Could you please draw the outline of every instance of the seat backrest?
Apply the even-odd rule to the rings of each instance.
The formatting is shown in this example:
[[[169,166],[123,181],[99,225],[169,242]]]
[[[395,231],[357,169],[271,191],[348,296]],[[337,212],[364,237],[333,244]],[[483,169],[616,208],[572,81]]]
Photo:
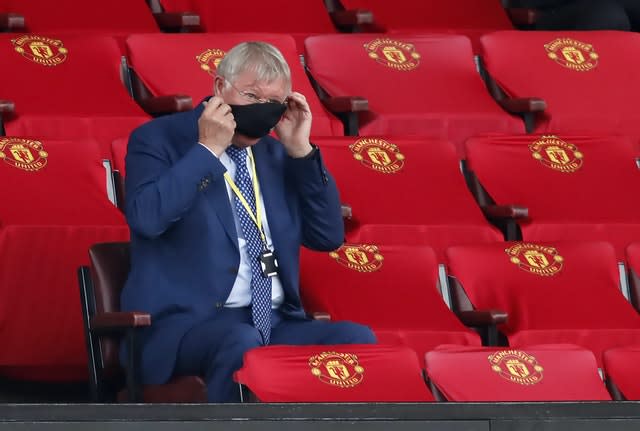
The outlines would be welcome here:
[[[235,375],[235,380],[249,387],[261,402],[415,402],[434,401],[423,380],[421,369],[415,353],[411,349],[400,346],[372,345],[337,345],[335,346],[270,346],[253,349],[244,354],[243,366]]]
[[[111,151],[112,149],[112,154],[113,168],[119,172],[122,178],[126,177],[126,171],[125,160],[127,149],[128,140],[125,138],[119,138],[112,142]]]
[[[547,108],[544,116],[539,117],[537,130],[542,133],[595,133],[608,134],[613,132],[624,135],[640,136],[639,116],[633,102],[640,97],[640,81],[634,78],[640,63],[640,35],[632,32],[598,31],[572,32],[564,31],[549,32],[545,31],[504,31],[483,36],[481,40],[482,57],[486,68],[493,79],[511,97],[538,97],[546,100]],[[523,73],[523,65],[528,65],[531,73]]]
[[[618,390],[626,400],[640,400],[640,369],[638,366],[640,359],[640,345],[636,345],[607,350],[604,353],[604,362],[605,372],[608,379],[612,380]]]
[[[426,354],[426,369],[430,380],[445,397],[448,401],[465,402],[546,401],[564,401],[607,400],[611,399],[598,373],[598,365],[592,352],[574,345],[540,345],[527,347],[497,349],[493,348],[452,346],[443,346]]]

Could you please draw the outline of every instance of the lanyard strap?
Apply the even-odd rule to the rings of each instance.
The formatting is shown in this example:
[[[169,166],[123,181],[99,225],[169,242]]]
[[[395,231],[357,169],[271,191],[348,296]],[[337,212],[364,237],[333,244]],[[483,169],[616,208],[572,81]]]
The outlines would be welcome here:
[[[252,182],[255,199],[256,212],[255,215],[243,194],[227,171],[224,173],[224,177],[227,182],[246,210],[251,219],[257,227],[264,245],[267,246],[266,237],[262,228],[262,221],[260,216],[261,210],[260,190],[255,163],[252,153],[251,148],[247,148],[248,155],[251,162],[252,172]]]

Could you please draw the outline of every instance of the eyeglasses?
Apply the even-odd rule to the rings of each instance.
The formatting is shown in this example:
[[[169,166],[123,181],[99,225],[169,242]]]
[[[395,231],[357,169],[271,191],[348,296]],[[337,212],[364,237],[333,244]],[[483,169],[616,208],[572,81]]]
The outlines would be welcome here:
[[[282,105],[286,103],[286,98],[284,102],[277,99],[268,99],[259,97],[253,93],[246,91],[242,91],[237,88],[230,80],[226,80],[227,83],[243,97],[247,100],[252,103],[256,103],[261,104],[268,103]]]

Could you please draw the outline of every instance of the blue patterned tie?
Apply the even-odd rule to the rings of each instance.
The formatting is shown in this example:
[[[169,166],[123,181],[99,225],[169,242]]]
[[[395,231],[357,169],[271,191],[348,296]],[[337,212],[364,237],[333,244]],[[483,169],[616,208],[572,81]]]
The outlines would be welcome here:
[[[263,273],[259,259],[265,248],[259,230],[238,197],[234,193],[234,199],[237,215],[246,241],[251,269],[252,311],[253,324],[261,332],[265,346],[269,344],[271,325],[271,310],[272,282],[270,277],[266,277]],[[247,154],[246,148],[240,148],[233,146],[229,146],[226,151],[236,165],[235,182],[251,209],[256,216],[256,199],[254,193],[252,181],[248,171],[246,162]]]

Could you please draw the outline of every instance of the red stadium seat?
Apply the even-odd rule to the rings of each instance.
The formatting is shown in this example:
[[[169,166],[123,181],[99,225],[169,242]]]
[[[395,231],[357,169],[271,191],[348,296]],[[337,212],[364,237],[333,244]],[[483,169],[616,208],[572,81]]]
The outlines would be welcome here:
[[[547,136],[526,136],[474,138],[467,142],[467,166],[475,175],[484,189],[499,206],[513,204],[528,208],[528,217],[516,219],[522,231],[522,238],[527,241],[586,240],[610,241],[615,246],[619,261],[624,259],[624,250],[628,243],[640,239],[640,204],[634,199],[629,199],[629,190],[640,188],[640,173],[635,162],[639,152],[629,139],[619,137]]]
[[[614,386],[621,399],[630,400],[640,400],[640,369],[638,365],[640,362],[640,345],[632,346],[608,350],[604,352],[604,367],[607,378]]]
[[[0,375],[26,379],[59,380],[86,378],[86,355],[75,273],[77,267],[88,263],[87,248],[95,242],[124,240],[128,238],[128,229],[122,216],[108,200],[106,193],[106,174],[101,162],[101,155],[97,144],[92,141],[53,141],[9,137],[0,139],[0,181],[7,190],[0,211],[0,257],[3,269],[0,273],[0,313],[3,317],[0,334],[4,346],[0,353]]]
[[[53,139],[78,139],[95,138],[103,147],[105,157],[109,154],[111,142],[115,138],[127,135],[132,129],[148,119],[146,115],[129,96],[120,78],[121,51],[114,37],[83,35],[2,35],[0,39],[0,53],[4,64],[3,78],[0,82],[1,97],[15,102],[15,116],[3,118],[6,134],[10,136],[36,136]]]
[[[199,103],[203,98],[212,94],[213,81],[218,63],[228,50],[240,42],[251,40],[260,40],[271,43],[277,47],[286,59],[291,69],[293,90],[303,93],[306,97],[314,114],[312,132],[316,135],[343,135],[343,125],[324,108],[315,94],[300,63],[293,40],[289,35],[245,33],[235,34],[182,34],[178,35],[166,34],[133,35],[128,38],[126,44],[131,66],[140,80],[153,96],[167,96],[181,94],[191,96],[194,104]],[[166,67],[167,57],[171,58],[172,68]],[[162,51],[153,48],[162,45]]]
[[[245,353],[243,366],[235,375],[236,381],[248,387],[260,402],[421,402],[434,400],[425,384],[417,357],[411,349],[397,346],[371,345],[336,345],[332,346],[270,346],[254,349]]]
[[[301,295],[307,311],[317,313],[328,313],[332,320],[351,320],[368,325],[374,330],[381,344],[404,344],[414,349],[421,358],[427,351],[440,344],[447,343],[467,345],[480,345],[479,336],[463,325],[447,307],[438,289],[438,263],[433,250],[428,247],[390,246],[366,244],[346,244],[332,253],[319,253],[301,249]],[[405,298],[397,306],[393,306],[394,298]]]
[[[478,348],[455,346],[443,346],[426,354],[426,367],[429,379],[446,400],[459,402],[556,401],[612,400],[598,373],[598,367],[593,353],[574,345],[540,345],[513,349]]]
[[[539,97],[546,101],[547,110],[536,118],[535,131],[541,133],[609,134],[613,133],[636,137],[640,136],[640,116],[635,108],[636,102],[640,97],[640,81],[636,79],[635,71],[640,60],[640,35],[629,32],[600,31],[575,32],[506,31],[483,36],[481,41],[484,64],[488,72],[507,96],[512,98]]]
[[[345,137],[341,138],[320,138],[312,140],[321,147],[324,161],[336,179],[342,202],[350,207],[352,215],[347,224],[347,240],[354,242],[379,242],[387,244],[425,244],[434,248],[442,263],[444,249],[450,245],[468,244],[501,241],[502,237],[483,217],[467,188],[460,170],[453,145],[444,141],[414,138]]]
[[[511,243],[453,247],[447,250],[449,273],[464,291],[473,306],[478,309],[500,309],[508,314],[508,320],[501,328],[511,346],[516,347],[548,343],[569,343],[576,344],[593,351],[600,363],[603,350],[616,347],[640,343],[640,316],[623,296],[619,288],[619,276],[613,246],[602,242],[568,242],[534,243],[515,242]]]
[[[361,135],[418,135],[451,141],[461,149],[462,144],[468,137],[483,133],[522,133],[525,127],[521,121],[503,111],[488,93],[474,63],[470,42],[466,37],[447,35],[398,35],[346,34],[310,37],[305,41],[307,66],[317,82],[330,98],[341,97],[365,97],[368,101],[368,111],[359,113],[359,131]]]
[[[628,246],[625,252],[626,262],[627,262],[630,275],[630,299],[635,308],[640,311],[640,242],[634,242]]]
[[[112,153],[113,169],[118,171],[123,178],[126,176],[125,161],[127,150],[128,139],[124,138],[120,138],[115,140],[112,144]]]

